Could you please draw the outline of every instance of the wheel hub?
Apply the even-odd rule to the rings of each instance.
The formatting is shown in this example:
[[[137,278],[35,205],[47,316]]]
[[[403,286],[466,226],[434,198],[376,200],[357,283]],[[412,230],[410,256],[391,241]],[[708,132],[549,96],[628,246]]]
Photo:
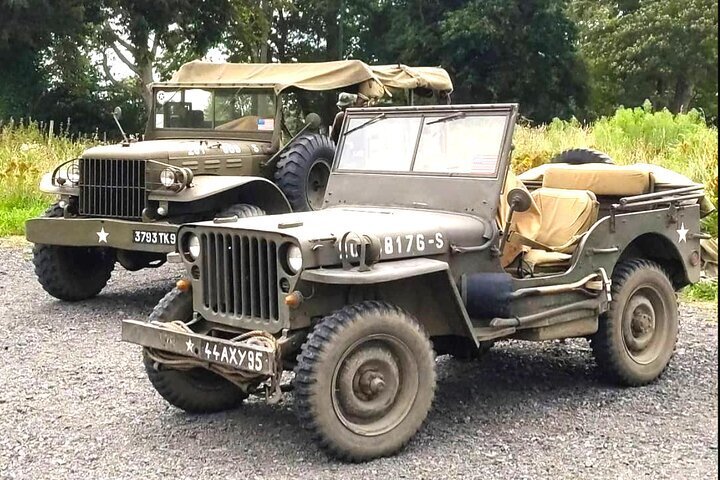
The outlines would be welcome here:
[[[332,394],[336,413],[340,419],[351,431],[364,436],[374,436],[389,430],[402,421],[412,405],[417,391],[417,365],[406,346],[393,337],[386,338],[381,334],[382,339],[368,339],[360,342],[350,349],[339,363],[334,377]]]

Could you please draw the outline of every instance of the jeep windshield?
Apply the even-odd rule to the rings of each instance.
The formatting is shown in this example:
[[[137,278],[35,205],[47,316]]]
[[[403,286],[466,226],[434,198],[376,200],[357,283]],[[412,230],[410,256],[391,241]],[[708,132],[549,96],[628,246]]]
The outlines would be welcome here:
[[[499,162],[508,119],[506,115],[483,112],[467,112],[451,113],[446,112],[437,114],[367,115],[354,115],[347,119],[342,147],[336,167],[337,171],[405,173],[493,176],[497,175]]]
[[[276,97],[273,91],[269,89],[230,88],[214,89],[186,88],[154,89],[155,129],[196,129],[238,131],[274,131],[274,126]]]

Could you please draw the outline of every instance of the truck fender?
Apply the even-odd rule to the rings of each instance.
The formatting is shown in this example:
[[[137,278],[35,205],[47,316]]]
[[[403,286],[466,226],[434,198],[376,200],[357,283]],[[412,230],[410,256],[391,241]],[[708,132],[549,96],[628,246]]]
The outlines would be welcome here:
[[[272,182],[262,177],[240,176],[214,176],[205,175],[194,177],[192,187],[185,189],[178,193],[169,194],[156,192],[150,193],[149,200],[158,201],[181,202],[193,202],[207,199],[220,194],[224,194],[232,198],[234,203],[245,203],[255,205],[261,208],[268,214],[290,213],[292,211],[288,200],[279,188]]]
[[[358,287],[363,286],[380,285],[383,295],[382,299],[399,306],[415,315],[430,337],[436,336],[453,335],[466,337],[477,347],[478,343],[475,337],[472,324],[464,305],[462,298],[446,262],[427,258],[412,258],[402,260],[377,263],[368,271],[361,272],[356,269],[329,268],[306,270],[301,275],[301,279],[306,282],[336,286]],[[399,285],[387,285],[395,282]]]
[[[47,194],[60,195],[68,195],[77,196],[79,193],[79,188],[73,185],[69,182],[62,186],[52,183],[52,172],[49,172],[42,175],[39,186],[40,191]]]

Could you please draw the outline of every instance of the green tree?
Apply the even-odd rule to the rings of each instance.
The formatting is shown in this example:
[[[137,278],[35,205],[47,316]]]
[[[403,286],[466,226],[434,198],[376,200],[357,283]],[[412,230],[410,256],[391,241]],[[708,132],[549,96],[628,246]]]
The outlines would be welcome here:
[[[609,114],[619,105],[633,106],[642,104],[648,98],[656,108],[668,108],[672,113],[686,112],[693,107],[699,107],[711,118],[717,118],[718,26],[718,3],[714,0],[625,0],[620,2],[608,0],[574,0],[571,6],[572,15],[577,21],[581,32],[580,41],[581,49],[589,65],[592,81],[591,114]]]
[[[556,116],[568,117],[586,103],[586,70],[575,45],[576,29],[564,11],[565,2],[560,0],[400,0],[389,2],[376,0],[372,2],[357,2],[360,15],[366,19],[360,31],[357,54],[384,63],[400,62],[409,64],[442,65],[450,72],[456,88],[453,99],[456,103],[503,102],[518,101],[525,116],[537,121],[547,121]]]

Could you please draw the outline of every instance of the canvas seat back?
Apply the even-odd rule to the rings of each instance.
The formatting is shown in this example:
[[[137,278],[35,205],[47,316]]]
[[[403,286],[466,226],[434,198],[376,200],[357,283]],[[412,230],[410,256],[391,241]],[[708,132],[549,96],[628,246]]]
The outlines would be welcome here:
[[[587,190],[574,190],[542,187],[532,192],[532,196],[541,214],[541,225],[533,241],[545,250],[569,253],[573,251],[579,239],[597,220],[599,203],[594,193]],[[535,244],[530,246],[537,248]]]

